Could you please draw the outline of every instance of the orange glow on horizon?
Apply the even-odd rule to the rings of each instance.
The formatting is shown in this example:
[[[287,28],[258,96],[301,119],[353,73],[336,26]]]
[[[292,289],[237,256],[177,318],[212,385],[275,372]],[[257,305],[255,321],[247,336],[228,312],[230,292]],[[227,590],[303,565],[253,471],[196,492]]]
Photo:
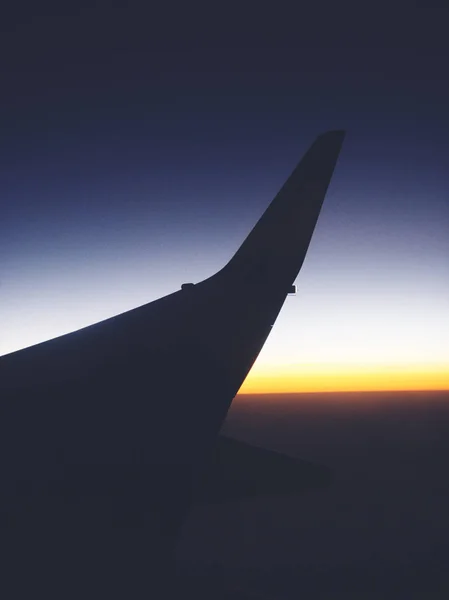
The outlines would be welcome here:
[[[268,368],[256,364],[239,390],[239,394],[290,393],[336,392],[405,391],[427,391],[449,390],[449,364],[437,365],[375,365],[371,366],[359,365],[323,365],[317,364],[284,366],[276,368]]]

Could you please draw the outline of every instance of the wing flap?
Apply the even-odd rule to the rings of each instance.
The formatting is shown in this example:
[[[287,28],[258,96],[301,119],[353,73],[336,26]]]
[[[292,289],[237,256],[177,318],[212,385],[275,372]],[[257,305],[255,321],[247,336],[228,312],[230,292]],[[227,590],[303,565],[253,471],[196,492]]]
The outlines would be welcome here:
[[[278,496],[296,494],[309,490],[323,488],[329,485],[332,479],[331,471],[328,467],[297,459],[268,449],[256,447],[247,443],[231,438],[223,436],[219,436],[212,459],[207,470],[203,484],[199,492],[198,503],[220,503],[228,501],[245,499],[262,496]]]

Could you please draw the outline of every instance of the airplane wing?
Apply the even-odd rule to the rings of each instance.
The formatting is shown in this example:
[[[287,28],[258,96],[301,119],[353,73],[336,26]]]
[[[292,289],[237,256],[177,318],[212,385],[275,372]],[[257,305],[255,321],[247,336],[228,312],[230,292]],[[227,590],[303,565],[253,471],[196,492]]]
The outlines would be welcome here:
[[[80,532],[86,523],[141,525],[152,530],[155,537],[171,547],[200,480],[207,456],[213,449],[219,431],[231,403],[264,344],[304,260],[343,141],[344,132],[332,131],[318,137],[230,262],[212,277],[148,304],[83,329],[0,358],[0,444],[3,485],[1,522],[40,524],[48,530],[69,522],[72,531]]]

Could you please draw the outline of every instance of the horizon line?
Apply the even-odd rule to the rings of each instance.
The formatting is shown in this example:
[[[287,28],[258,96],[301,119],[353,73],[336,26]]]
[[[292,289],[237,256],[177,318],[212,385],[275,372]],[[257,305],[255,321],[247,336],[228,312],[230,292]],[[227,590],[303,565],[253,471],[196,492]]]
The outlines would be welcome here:
[[[236,396],[274,396],[272,395],[281,396],[303,395],[318,394],[324,394],[328,395],[335,394],[372,394],[405,393],[449,393],[449,387],[447,388],[431,388],[427,389],[423,388],[411,389],[374,389],[328,390],[291,391],[283,391],[255,392],[239,391]]]

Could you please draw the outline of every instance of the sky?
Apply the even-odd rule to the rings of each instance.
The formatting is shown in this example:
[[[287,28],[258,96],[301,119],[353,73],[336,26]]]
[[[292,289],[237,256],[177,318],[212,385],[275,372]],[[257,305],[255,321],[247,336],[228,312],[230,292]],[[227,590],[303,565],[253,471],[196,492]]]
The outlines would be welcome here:
[[[448,6],[429,3],[363,7],[323,2],[290,14],[282,10],[232,14],[229,8],[168,7],[150,11],[146,3],[128,3],[120,9],[96,3],[32,4],[12,7],[0,26],[0,66],[2,74],[0,167],[0,356],[66,333],[152,301],[176,290],[186,281],[198,282],[221,268],[232,256],[316,136],[327,129],[346,129],[347,135],[307,257],[297,281],[298,293],[288,299],[266,344],[241,390],[247,393],[397,389],[449,389],[449,82],[446,71]]]

